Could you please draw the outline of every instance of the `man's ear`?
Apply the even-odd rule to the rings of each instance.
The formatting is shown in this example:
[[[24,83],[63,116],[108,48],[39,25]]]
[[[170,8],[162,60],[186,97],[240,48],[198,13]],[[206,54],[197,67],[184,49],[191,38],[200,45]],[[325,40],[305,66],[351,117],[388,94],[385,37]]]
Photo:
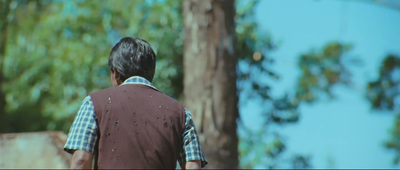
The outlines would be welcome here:
[[[119,73],[114,69],[112,70],[112,74],[114,78],[115,79],[117,79],[115,80],[119,79]]]
[[[114,68],[112,71],[111,77],[112,75],[112,80],[113,86],[118,86],[120,83],[120,75]]]

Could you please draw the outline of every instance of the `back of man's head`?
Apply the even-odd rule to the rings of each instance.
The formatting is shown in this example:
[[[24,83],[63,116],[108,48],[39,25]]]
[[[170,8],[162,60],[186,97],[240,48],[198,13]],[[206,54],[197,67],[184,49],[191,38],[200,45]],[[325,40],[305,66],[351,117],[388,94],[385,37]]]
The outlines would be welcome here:
[[[148,81],[152,82],[155,71],[156,61],[156,56],[154,52],[149,43],[144,40],[137,38],[125,37],[120,40],[112,49],[110,53],[108,64],[112,72],[118,72],[119,77],[117,77],[120,82],[124,81],[128,78],[132,76],[140,76],[147,79]]]

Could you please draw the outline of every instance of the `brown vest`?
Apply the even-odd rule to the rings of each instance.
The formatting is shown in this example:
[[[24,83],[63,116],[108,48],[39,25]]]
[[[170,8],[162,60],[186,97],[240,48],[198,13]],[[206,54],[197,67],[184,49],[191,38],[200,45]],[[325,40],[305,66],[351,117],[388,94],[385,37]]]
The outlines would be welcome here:
[[[94,107],[97,121],[99,137],[98,141],[95,167],[102,169],[148,168],[165,169],[175,169],[177,160],[182,142],[182,135],[184,131],[185,117],[184,107],[178,102],[166,95],[148,86],[136,84],[128,84],[106,89],[90,94]]]

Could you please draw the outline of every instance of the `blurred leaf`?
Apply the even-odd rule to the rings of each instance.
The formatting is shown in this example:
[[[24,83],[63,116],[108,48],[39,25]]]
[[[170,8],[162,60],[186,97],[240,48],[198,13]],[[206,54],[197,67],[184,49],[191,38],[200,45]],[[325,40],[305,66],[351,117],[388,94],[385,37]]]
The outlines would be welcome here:
[[[311,168],[310,161],[311,158],[309,156],[295,155],[292,159],[292,163],[293,169],[309,169]]]
[[[377,80],[368,82],[367,91],[366,97],[371,103],[373,109],[386,110],[396,110],[400,109],[400,107],[394,108],[400,105],[400,103],[396,103],[396,98],[400,98],[400,57],[393,55],[388,55],[382,62],[379,71],[379,76]]]
[[[386,142],[385,145],[388,148],[396,151],[395,154],[396,154],[393,161],[394,164],[399,164],[400,152],[400,89],[400,57],[396,55],[391,54],[386,56],[383,60],[379,69],[379,76],[376,80],[368,82],[366,97],[371,105],[372,109],[382,110],[393,111],[396,115],[393,127],[391,130],[391,139]]]
[[[348,69],[344,63],[344,58],[347,52],[351,49],[351,45],[344,45],[337,42],[332,42],[323,48],[322,52],[318,53],[313,51],[306,54],[302,54],[298,62],[298,66],[301,70],[301,75],[298,80],[295,98],[295,103],[305,102],[308,103],[312,103],[319,99],[320,94],[328,95],[329,98],[333,98],[335,97],[332,91],[332,87],[338,84],[348,85],[350,82],[350,73]]]

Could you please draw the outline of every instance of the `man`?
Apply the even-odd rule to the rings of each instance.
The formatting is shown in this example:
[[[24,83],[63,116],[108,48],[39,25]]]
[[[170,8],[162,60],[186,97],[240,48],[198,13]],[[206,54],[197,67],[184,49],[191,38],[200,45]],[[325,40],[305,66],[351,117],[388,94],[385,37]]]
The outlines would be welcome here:
[[[71,168],[92,169],[92,160],[94,156],[94,168],[105,169],[145,168],[168,169],[175,169],[177,160],[182,168],[197,168],[204,167],[207,163],[198,138],[192,118],[191,113],[178,102],[157,90],[151,83],[155,72],[156,57],[150,45],[142,39],[126,37],[118,42],[111,50],[108,63],[110,68],[113,87],[89,94],[84,100],[70,129],[64,150],[72,154]]]

